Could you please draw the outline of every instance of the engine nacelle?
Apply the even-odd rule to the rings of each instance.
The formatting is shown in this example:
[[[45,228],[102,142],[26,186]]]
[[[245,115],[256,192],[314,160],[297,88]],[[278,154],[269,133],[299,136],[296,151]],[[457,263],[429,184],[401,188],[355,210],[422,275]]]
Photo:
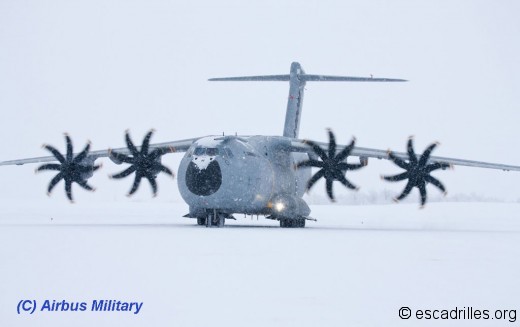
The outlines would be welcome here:
[[[91,168],[91,169],[85,172],[81,172],[80,174],[80,178],[84,181],[86,181],[93,176],[94,171],[94,167],[95,161],[99,157],[87,156],[86,158],[79,162],[79,165],[85,167]]]
[[[364,165],[362,166],[367,166],[368,164],[368,157],[366,157],[360,156],[359,158],[360,164]]]

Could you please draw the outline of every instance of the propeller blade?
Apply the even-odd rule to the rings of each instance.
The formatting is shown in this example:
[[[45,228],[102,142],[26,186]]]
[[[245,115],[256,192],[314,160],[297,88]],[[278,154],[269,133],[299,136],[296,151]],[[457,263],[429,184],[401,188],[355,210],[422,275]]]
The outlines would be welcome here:
[[[53,189],[63,177],[63,173],[61,172],[60,172],[51,180],[48,186],[48,188],[47,193],[49,194],[51,193]]]
[[[336,157],[335,159],[338,161],[342,161],[346,159],[349,156],[355,145],[356,140],[355,137],[354,137],[349,145],[344,148]]]
[[[413,146],[413,137],[410,137],[408,140],[407,147],[407,151],[409,158],[410,162],[415,164],[416,162],[417,164],[417,159]]]
[[[161,171],[173,177],[174,175],[174,174],[168,167],[161,165],[160,170],[161,168]]]
[[[129,133],[128,129],[125,133],[125,140],[128,148],[134,157],[138,157],[139,156],[139,152],[132,141],[129,134]]]
[[[66,159],[68,162],[72,161],[73,157],[73,147],[71,139],[68,134],[65,134],[66,144]]]
[[[400,174],[392,176],[382,176],[383,179],[389,181],[400,181],[409,178],[409,172],[407,171]]]
[[[396,198],[397,201],[401,200],[407,196],[408,196],[411,191],[413,187],[413,185],[411,181],[408,181],[408,182],[405,188],[401,194]]]
[[[133,165],[124,170],[124,171],[117,174],[112,175],[111,178],[116,179],[120,179],[125,177],[129,175],[137,170],[137,167],[134,165]]]
[[[150,184],[152,188],[153,196],[156,197],[157,195],[157,188],[158,190],[157,184],[155,178],[151,176],[147,176],[147,180],[148,179]]]
[[[421,200],[421,206],[424,206],[427,200],[426,184],[423,180],[419,185],[418,187],[419,189]]]
[[[354,190],[358,190],[359,188],[351,183],[350,182],[345,176],[341,175],[339,176],[338,176],[337,180],[342,183],[342,184],[350,189]]]
[[[424,166],[427,162],[432,152],[438,144],[436,141],[435,143],[434,143],[427,147],[428,148],[424,151],[419,160],[419,164],[420,166]]]
[[[437,179],[430,175],[431,172],[438,169],[444,169],[451,166],[448,163],[438,162],[427,164],[431,154],[438,144],[437,142],[430,144],[421,155],[418,160],[413,147],[413,138],[409,137],[407,144],[407,151],[409,163],[397,157],[390,151],[388,154],[390,159],[397,165],[406,170],[403,173],[392,176],[382,176],[382,179],[392,182],[402,181],[400,180],[408,179],[407,185],[401,194],[396,199],[396,201],[400,200],[407,196],[411,191],[413,187],[419,188],[421,208],[427,203],[427,195],[426,184],[430,183],[446,194],[446,190],[443,184]]]
[[[330,158],[334,158],[336,155],[336,144],[335,137],[333,133],[330,129],[328,129],[329,141],[329,150],[328,157]]]
[[[425,179],[426,182],[430,183],[435,186],[439,189],[444,193],[446,193],[446,189],[445,187],[439,180],[432,176],[426,176]]]
[[[83,188],[89,191],[95,191],[95,189],[89,185],[86,181],[82,180],[76,180],[76,183],[82,187]]]
[[[52,153],[56,159],[61,163],[57,164],[44,164],[36,169],[37,172],[47,170],[60,171],[50,182],[47,189],[47,193],[50,194],[56,185],[63,179],[65,180],[65,192],[68,199],[73,203],[72,188],[72,183],[77,183],[84,188],[90,190],[94,189],[85,182],[90,177],[92,173],[101,167],[100,165],[94,165],[95,157],[92,161],[88,156],[90,149],[90,142],[88,142],[82,151],[74,158],[73,144],[69,135],[65,133],[66,153],[64,157],[57,149],[49,145],[44,145],[44,148]]]
[[[36,169],[37,172],[46,170],[50,170],[59,171],[61,169],[61,165],[59,164],[44,164]]]
[[[83,150],[74,158],[73,162],[76,163],[81,163],[87,156],[90,149],[90,142],[87,142],[87,144]]]
[[[395,156],[393,153],[394,152],[389,151],[388,153],[390,160],[392,160],[395,164],[404,169],[408,170],[410,166],[411,165],[405,162],[405,161],[400,158]]]
[[[323,162],[322,162],[315,160],[310,159],[296,164],[296,168],[307,167],[317,167],[321,168],[324,166]]]
[[[451,167],[451,165],[447,163],[441,162],[435,162],[437,163],[430,164],[426,166],[426,170],[428,173],[433,171],[435,170],[442,169],[446,169]]]
[[[137,172],[135,177],[134,182],[131,189],[128,194],[128,196],[129,196],[135,193],[139,186],[142,178],[142,176],[140,172]]]
[[[303,161],[296,164],[294,168],[307,167],[315,167],[322,168],[314,175],[313,175],[307,183],[307,189],[310,189],[320,178],[324,177],[326,180],[326,190],[327,194],[332,201],[334,201],[333,188],[333,182],[336,180],[340,181],[344,186],[350,189],[357,190],[356,186],[346,179],[345,174],[346,171],[359,169],[365,166],[364,164],[350,164],[346,161],[355,145],[356,138],[352,139],[351,143],[336,154],[337,148],[336,139],[332,130],[328,129],[329,142],[328,147],[328,152],[312,141],[304,141],[321,160],[316,160],[312,159]]]
[[[140,151],[138,151],[131,139],[128,129],[125,133],[125,140],[131,155],[127,155],[111,151],[110,156],[115,159],[116,162],[123,162],[131,165],[119,173],[112,175],[111,178],[118,179],[126,177],[135,172],[135,177],[131,189],[127,195],[130,196],[136,192],[140,185],[142,178],[147,178],[152,186],[153,195],[156,196],[157,190],[157,184],[155,180],[156,177],[161,171],[171,176],[174,176],[173,172],[167,167],[161,164],[160,159],[161,156],[167,153],[174,152],[174,148],[168,147],[155,148],[150,152],[150,141],[154,131],[152,128],[145,136],[141,145]]]
[[[325,172],[323,169],[321,169],[315,174],[309,180],[307,184],[307,190],[309,190],[320,178],[324,176]]]
[[[326,191],[329,198],[334,202],[335,200],[333,193],[333,188],[332,190],[333,184],[333,180],[331,179],[327,179],[326,182]]]
[[[56,149],[52,146],[48,145],[44,145],[44,148],[51,152],[56,159],[61,163],[64,163],[65,161],[65,157]]]
[[[149,145],[152,134],[153,136],[154,131],[152,128],[146,135],[142,143],[141,149],[141,153],[144,155],[147,155],[148,153]]]
[[[71,202],[73,202],[72,191],[72,181],[68,179],[65,179],[65,189],[67,197]]]

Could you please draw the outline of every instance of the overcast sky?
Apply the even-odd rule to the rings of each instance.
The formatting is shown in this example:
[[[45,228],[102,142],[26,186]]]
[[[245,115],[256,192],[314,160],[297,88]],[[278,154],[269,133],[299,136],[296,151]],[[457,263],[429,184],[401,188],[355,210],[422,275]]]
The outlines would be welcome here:
[[[331,127],[340,142],[347,143],[354,134],[360,146],[403,151],[408,135],[415,135],[418,152],[434,140],[442,142],[435,155],[520,165],[519,136],[520,23],[518,16],[520,4],[516,1],[155,1],[30,1],[0,0],[0,161],[48,154],[39,147],[45,142],[64,149],[63,131],[71,134],[78,150],[89,138],[95,149],[123,146],[124,131],[129,128],[138,143],[150,127],[157,130],[153,141],[160,142],[221,133],[281,135],[289,83],[208,83],[207,78],[242,75],[288,73],[291,61],[299,61],[307,73],[403,78],[411,81],[399,84],[355,83],[307,83],[299,136],[320,141],[327,141],[325,129]],[[461,167],[453,171],[435,173],[446,185],[450,193],[476,194],[504,199],[520,199],[520,173]],[[1,198],[43,198],[52,173],[33,174],[34,164],[20,167],[0,167]],[[99,188],[95,195],[76,189],[75,196],[81,201],[124,200],[132,180],[109,181],[106,175],[123,169],[104,159],[104,168],[89,182]],[[404,186],[381,182],[378,174],[401,172],[392,162],[372,160],[363,171],[351,173],[350,179],[365,191],[389,189],[398,192]],[[159,179],[160,199],[151,199],[148,185],[144,185],[135,198],[150,201],[179,199],[176,182],[164,176]],[[176,170],[181,154],[167,156],[163,161]],[[49,201],[66,201],[61,183]],[[320,185],[313,192],[324,192]]]

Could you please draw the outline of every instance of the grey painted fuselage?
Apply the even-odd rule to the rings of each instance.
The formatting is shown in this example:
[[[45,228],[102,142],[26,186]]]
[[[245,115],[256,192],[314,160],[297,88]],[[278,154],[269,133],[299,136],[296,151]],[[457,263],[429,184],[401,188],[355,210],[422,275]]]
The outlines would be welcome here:
[[[300,218],[309,216],[310,210],[302,199],[307,181],[311,176],[311,170],[307,168],[295,170],[294,165],[299,162],[309,158],[307,154],[290,152],[290,139],[278,136],[252,136],[248,137],[220,136],[210,137],[197,140],[186,153],[181,162],[178,172],[178,187],[183,198],[189,206],[191,217],[205,217],[207,210],[216,210],[221,213],[230,214],[236,213],[274,215],[278,218]]]

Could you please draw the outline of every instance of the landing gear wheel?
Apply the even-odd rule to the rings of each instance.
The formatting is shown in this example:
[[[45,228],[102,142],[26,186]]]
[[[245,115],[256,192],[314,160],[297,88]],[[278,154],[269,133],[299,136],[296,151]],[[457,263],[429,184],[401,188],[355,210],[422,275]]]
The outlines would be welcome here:
[[[285,228],[301,228],[305,227],[305,219],[303,218],[298,218],[294,219],[280,219],[280,227]]]
[[[206,225],[206,218],[197,218],[197,224],[200,225]]]
[[[216,226],[217,227],[223,227],[225,223],[225,215],[221,213],[219,213],[215,210],[208,211],[207,218],[201,218],[204,220],[204,224],[202,225],[206,225],[206,227]]]

